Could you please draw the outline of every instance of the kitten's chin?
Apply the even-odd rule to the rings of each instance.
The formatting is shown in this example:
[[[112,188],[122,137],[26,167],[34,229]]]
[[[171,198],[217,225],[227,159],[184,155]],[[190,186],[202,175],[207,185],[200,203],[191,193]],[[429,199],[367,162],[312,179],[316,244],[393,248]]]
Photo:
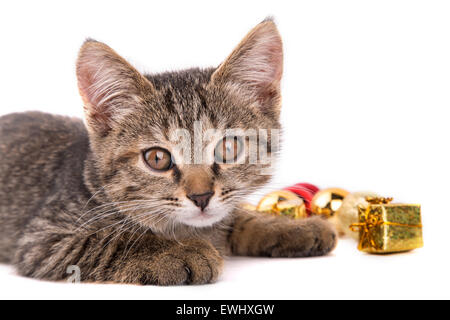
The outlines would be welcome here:
[[[182,216],[177,219],[180,223],[190,226],[200,228],[209,227],[219,222],[225,218],[228,214],[228,212],[226,211],[222,211],[211,214],[199,212],[195,214],[187,216]]]

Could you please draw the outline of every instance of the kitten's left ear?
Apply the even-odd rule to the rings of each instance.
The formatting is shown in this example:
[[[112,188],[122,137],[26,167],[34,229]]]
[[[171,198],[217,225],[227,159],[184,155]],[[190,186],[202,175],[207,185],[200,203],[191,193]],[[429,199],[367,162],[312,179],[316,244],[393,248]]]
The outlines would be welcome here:
[[[119,124],[122,119],[134,109],[144,100],[146,96],[154,92],[153,85],[124,59],[108,46],[100,42],[93,40],[87,40],[81,48],[78,57],[76,68],[78,84],[79,90],[84,103],[85,113],[89,130],[97,135],[104,136],[108,135],[109,131]]]
[[[239,90],[243,90],[246,95],[250,95],[259,103],[262,110],[271,114],[279,114],[281,103],[280,83],[283,69],[283,59],[282,40],[274,21],[270,19],[266,19],[249,32],[231,54],[219,67],[212,75],[212,82],[224,84],[229,83],[239,85]]]

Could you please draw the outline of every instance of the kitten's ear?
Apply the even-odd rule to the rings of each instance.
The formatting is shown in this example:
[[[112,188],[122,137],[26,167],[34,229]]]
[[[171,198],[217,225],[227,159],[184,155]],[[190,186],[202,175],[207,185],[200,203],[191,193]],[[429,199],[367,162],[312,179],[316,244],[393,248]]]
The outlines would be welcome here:
[[[238,85],[240,89],[244,89],[244,93],[252,95],[259,102],[261,107],[265,111],[278,114],[281,101],[280,88],[280,84],[283,68],[283,54],[281,37],[275,24],[271,19],[266,19],[252,30],[246,36],[234,50],[231,54],[219,67],[212,76],[212,81],[222,83],[230,83]]]
[[[86,117],[89,129],[99,135],[106,136],[113,127],[117,123],[125,116],[131,112],[143,98],[154,90],[152,84],[124,59],[109,47],[102,43],[92,40],[87,40],[80,49],[76,66],[76,70],[79,90],[84,103]]]

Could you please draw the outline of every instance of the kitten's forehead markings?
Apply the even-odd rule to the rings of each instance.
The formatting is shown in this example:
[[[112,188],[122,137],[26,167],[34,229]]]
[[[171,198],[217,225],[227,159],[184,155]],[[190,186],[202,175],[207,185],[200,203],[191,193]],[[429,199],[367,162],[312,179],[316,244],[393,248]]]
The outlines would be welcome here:
[[[167,85],[166,83],[165,98],[165,102],[166,106],[165,107],[169,109],[171,116],[169,120],[169,127],[175,125],[181,125],[183,122],[182,111],[180,107],[180,102],[177,95],[175,90],[172,85],[173,84],[168,83]]]
[[[211,121],[207,116],[202,116],[201,121],[202,125],[201,132],[202,143],[201,143],[203,155],[203,164],[212,165],[214,161],[214,150],[218,142],[222,140],[226,132],[226,125],[222,123],[218,124],[218,127],[214,127],[213,123]]]
[[[172,137],[170,142],[171,146],[171,151],[176,160],[181,168],[183,164],[210,164],[213,160],[213,151],[217,142],[221,137],[221,131],[213,127],[211,121],[206,117],[201,117],[201,121],[195,121],[190,130],[183,128],[179,128],[174,126],[169,129],[170,133],[168,135]]]

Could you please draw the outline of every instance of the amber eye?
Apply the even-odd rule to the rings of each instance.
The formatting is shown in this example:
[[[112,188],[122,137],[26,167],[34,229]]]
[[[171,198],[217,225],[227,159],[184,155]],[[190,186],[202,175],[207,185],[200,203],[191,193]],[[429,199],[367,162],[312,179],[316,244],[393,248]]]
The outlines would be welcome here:
[[[164,149],[155,147],[157,148],[151,148],[144,152],[144,158],[146,162],[150,167],[152,169],[153,169],[157,171],[166,171],[172,168],[173,167],[173,163],[172,158],[170,152]]]
[[[225,137],[216,145],[215,150],[215,161],[218,163],[231,163],[235,161],[241,153],[243,148],[242,139],[239,137]]]

